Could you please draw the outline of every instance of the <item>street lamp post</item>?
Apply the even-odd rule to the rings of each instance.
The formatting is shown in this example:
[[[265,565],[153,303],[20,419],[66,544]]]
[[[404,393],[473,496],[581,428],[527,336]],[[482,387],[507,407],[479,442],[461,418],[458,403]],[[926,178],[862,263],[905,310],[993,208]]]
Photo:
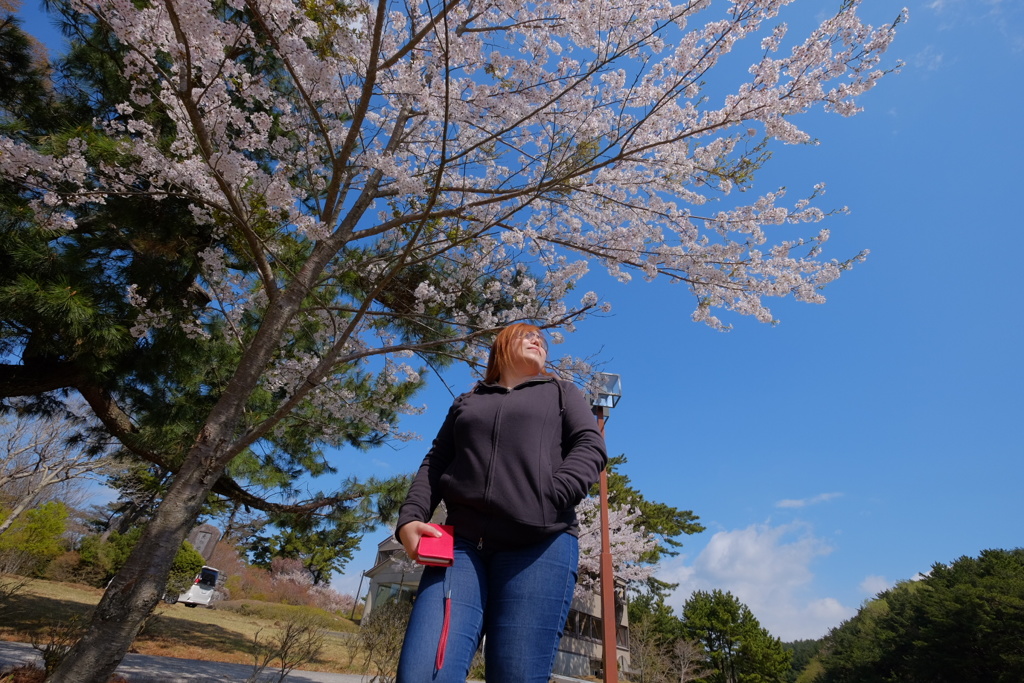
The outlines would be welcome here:
[[[365,570],[361,575],[359,586],[355,595],[355,598],[352,610],[350,616],[350,620],[354,620],[354,613],[356,609],[358,603],[358,599],[361,592],[361,587],[363,580],[366,576]]]
[[[617,654],[617,621],[615,617],[614,588],[614,576],[610,545],[607,472],[602,470],[600,476],[600,518],[602,548],[600,559],[601,602],[602,606],[604,683],[618,683]],[[594,380],[595,390],[591,397],[592,410],[597,419],[599,429],[603,439],[606,422],[621,396],[621,379],[619,375],[608,373],[596,373]]]

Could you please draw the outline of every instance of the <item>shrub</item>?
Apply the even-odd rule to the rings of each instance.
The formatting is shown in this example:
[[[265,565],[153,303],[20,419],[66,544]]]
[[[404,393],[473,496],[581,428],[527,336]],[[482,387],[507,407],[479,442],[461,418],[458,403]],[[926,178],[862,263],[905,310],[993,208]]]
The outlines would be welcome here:
[[[14,608],[11,606],[12,599],[20,593],[28,583],[28,579],[24,577],[11,574],[0,573],[0,614],[9,615]]]
[[[85,628],[81,622],[79,615],[74,615],[67,620],[54,624],[47,625],[43,632],[43,640],[34,634],[31,641],[34,648],[39,651],[42,657],[44,669],[47,676],[56,669],[75,643],[83,634]]]
[[[63,503],[51,501],[27,511],[16,519],[13,523],[0,537],[0,556],[8,566],[3,568],[10,572],[13,568],[18,573],[34,576],[41,576],[49,562],[64,551],[63,540],[68,514],[67,508]]]
[[[360,640],[366,652],[365,666],[370,666],[375,673],[374,680],[383,683],[390,683],[394,680],[406,628],[411,612],[411,602],[392,599],[375,608],[362,624],[360,631]]]
[[[142,527],[136,527],[123,534],[111,532],[105,540],[100,534],[84,537],[79,544],[77,564],[71,565],[71,554],[54,571],[66,573],[76,577],[83,582],[96,587],[105,587],[116,573],[126,562],[142,533]],[[176,596],[187,590],[205,563],[201,554],[185,541],[174,558],[166,589],[167,594]]]
[[[166,593],[170,595],[178,595],[188,590],[205,563],[203,556],[186,540],[179,549],[174,558],[167,584]]]
[[[253,648],[254,668],[247,682],[255,683],[265,669],[276,660],[278,664],[278,683],[281,683],[292,670],[319,657],[322,652],[326,633],[320,621],[312,615],[298,615],[286,621],[283,629],[275,634],[265,635],[262,629],[257,631],[253,637]]]

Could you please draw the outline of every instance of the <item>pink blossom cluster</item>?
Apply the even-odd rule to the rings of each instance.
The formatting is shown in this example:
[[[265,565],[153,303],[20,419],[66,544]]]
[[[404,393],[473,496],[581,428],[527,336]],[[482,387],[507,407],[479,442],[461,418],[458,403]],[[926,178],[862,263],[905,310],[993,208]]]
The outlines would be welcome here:
[[[111,196],[139,192],[187,199],[196,220],[210,224],[220,241],[202,254],[202,286],[211,301],[186,325],[193,336],[215,329],[244,346],[241,319],[255,315],[269,344],[249,347],[242,362],[261,371],[238,380],[240,389],[264,388],[287,395],[274,419],[245,438],[251,443],[303,400],[314,400],[336,415],[370,416],[380,407],[352,400],[346,373],[384,371],[390,382],[417,381],[416,371],[395,355],[454,344],[445,352],[480,361],[479,334],[525,318],[570,331],[586,316],[609,307],[580,284],[595,265],[621,280],[665,278],[684,283],[693,296],[692,318],[721,329],[720,310],[773,321],[766,299],[787,296],[810,302],[824,301],[820,289],[865,255],[833,261],[820,257],[828,230],[801,231],[831,213],[817,206],[821,187],[789,205],[784,189],[747,196],[768,144],[809,142],[795,118],[815,107],[846,116],[857,112],[857,98],[897,66],[881,65],[899,20],[874,28],[859,19],[860,0],[852,0],[801,40],[778,17],[793,0],[614,0],[471,0],[431,3],[357,0],[336,4],[282,0],[153,0],[79,0],[79,10],[107,26],[127,49],[123,71],[131,86],[131,98],[95,126],[122,145],[124,164],[91,163],[82,139],[51,156],[0,136],[0,175],[23,186],[41,222],[55,230],[75,230],[75,216]],[[178,131],[169,146],[138,113],[158,102]],[[164,323],[164,316],[140,301],[137,334]],[[734,51],[753,65],[736,83],[723,60]],[[413,336],[397,320],[444,334]],[[290,342],[300,333],[316,337],[300,349]],[[383,388],[372,400],[389,401]]]
[[[656,567],[642,561],[643,557],[657,546],[658,539],[639,524],[640,512],[636,508],[611,508],[608,513],[610,546],[614,573],[617,578],[633,584],[643,582],[652,574]],[[600,519],[600,500],[594,496],[581,502],[576,511],[580,520],[579,543],[579,578],[577,584],[577,594],[582,595],[599,585],[600,573],[600,560],[602,549]]]

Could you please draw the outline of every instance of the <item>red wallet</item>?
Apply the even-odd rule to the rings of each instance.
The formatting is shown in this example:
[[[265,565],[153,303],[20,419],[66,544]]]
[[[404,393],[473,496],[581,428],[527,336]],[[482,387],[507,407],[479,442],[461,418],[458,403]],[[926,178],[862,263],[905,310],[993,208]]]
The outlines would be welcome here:
[[[452,566],[454,559],[454,545],[453,526],[446,525],[430,524],[434,528],[439,529],[442,533],[441,537],[421,536],[417,548],[417,561],[421,564],[435,566]]]

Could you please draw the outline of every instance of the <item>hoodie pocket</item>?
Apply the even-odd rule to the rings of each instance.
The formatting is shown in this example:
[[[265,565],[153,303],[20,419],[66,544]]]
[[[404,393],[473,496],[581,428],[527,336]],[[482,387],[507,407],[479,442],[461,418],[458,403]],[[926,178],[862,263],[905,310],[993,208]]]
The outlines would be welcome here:
[[[542,456],[535,456],[530,466],[503,470],[500,484],[495,480],[494,497],[493,501],[502,511],[503,515],[518,523],[534,527],[546,527],[557,522],[558,512],[554,503],[554,482],[550,463]]]
[[[441,497],[448,503],[468,505],[481,510],[485,504],[486,470],[474,464],[468,456],[458,455],[439,479]]]

